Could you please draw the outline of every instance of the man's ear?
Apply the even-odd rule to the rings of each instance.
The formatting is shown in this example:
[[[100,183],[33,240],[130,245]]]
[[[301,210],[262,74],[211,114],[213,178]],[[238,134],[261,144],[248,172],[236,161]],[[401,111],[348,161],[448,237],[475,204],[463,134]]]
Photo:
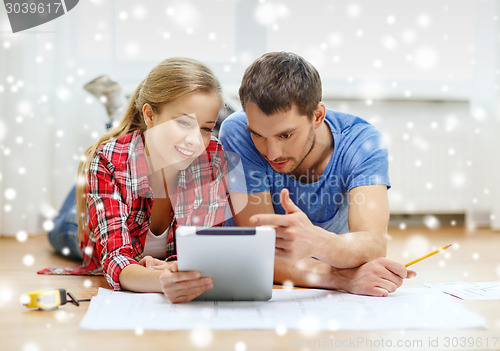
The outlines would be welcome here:
[[[155,114],[150,104],[149,103],[145,103],[143,106],[142,110],[142,114],[146,125],[148,128],[152,128],[154,125],[154,118]]]
[[[320,101],[317,105],[316,109],[314,110],[313,115],[312,121],[315,129],[322,125],[326,115],[326,108],[324,103]]]

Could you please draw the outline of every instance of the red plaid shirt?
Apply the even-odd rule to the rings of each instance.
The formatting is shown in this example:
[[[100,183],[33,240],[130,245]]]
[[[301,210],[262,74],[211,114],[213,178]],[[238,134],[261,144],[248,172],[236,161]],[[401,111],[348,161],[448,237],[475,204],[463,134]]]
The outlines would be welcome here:
[[[128,265],[137,264],[142,257],[147,233],[150,226],[153,195],[149,182],[144,146],[144,136],[136,131],[99,147],[91,163],[88,178],[89,182],[87,188],[88,230],[82,243],[85,270],[93,271],[101,267],[108,282],[116,290],[120,290],[119,274]],[[166,258],[175,255],[175,230],[181,225],[211,226],[223,224],[228,197],[227,192],[227,162],[220,142],[213,137],[205,151],[187,169],[180,171],[177,180],[177,192],[169,194],[172,206],[173,222],[168,230]]]

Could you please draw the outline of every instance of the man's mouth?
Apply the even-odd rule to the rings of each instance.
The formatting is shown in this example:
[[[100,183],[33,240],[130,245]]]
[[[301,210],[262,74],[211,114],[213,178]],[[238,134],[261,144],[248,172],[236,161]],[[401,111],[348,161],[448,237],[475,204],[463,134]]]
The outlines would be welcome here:
[[[282,168],[286,166],[289,162],[289,160],[285,160],[287,161],[283,161],[277,162],[269,161],[270,165],[275,168]]]

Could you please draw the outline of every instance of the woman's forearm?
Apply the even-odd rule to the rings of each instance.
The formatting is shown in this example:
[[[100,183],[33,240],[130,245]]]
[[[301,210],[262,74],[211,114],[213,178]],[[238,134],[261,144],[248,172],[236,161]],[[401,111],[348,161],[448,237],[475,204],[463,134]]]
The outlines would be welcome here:
[[[160,282],[159,277],[163,271],[161,270],[150,269],[138,264],[131,264],[127,266],[120,272],[119,279],[122,289],[137,292],[162,292],[161,286]]]

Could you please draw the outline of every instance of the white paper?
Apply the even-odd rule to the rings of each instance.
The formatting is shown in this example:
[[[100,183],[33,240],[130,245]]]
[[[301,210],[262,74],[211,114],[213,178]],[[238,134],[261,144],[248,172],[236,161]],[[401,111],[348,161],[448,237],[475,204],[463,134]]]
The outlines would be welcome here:
[[[235,301],[229,302],[197,301],[181,304],[171,304],[162,294],[118,292],[100,288],[98,295],[92,298],[89,308],[79,326],[84,329],[106,330],[133,329],[152,330],[183,330],[201,328],[228,330],[241,329],[274,329],[280,326],[288,329],[337,330],[432,329],[486,328],[486,321],[478,315],[466,309],[455,299],[432,289],[400,289],[386,297],[373,297],[354,295],[342,292],[312,289],[273,289],[273,297],[270,301],[260,302],[249,302]]]
[[[439,290],[448,294],[455,296],[464,300],[493,300],[500,299],[500,280],[495,282],[455,282],[433,283],[427,283],[425,285]]]

